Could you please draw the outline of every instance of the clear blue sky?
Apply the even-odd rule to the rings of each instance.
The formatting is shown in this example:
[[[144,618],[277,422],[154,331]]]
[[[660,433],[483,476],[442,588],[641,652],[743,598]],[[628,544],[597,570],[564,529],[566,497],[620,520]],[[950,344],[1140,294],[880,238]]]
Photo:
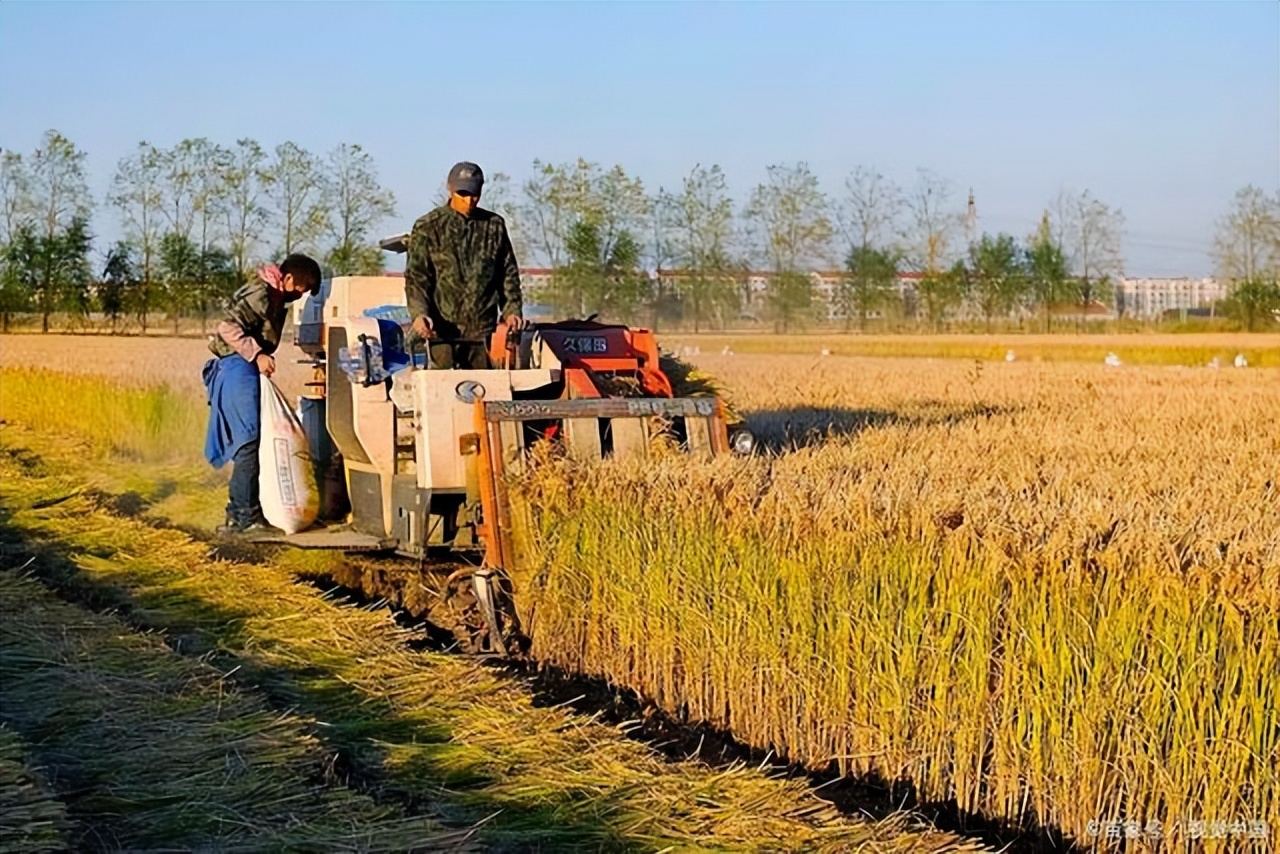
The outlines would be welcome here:
[[[227,143],[248,135],[271,147],[287,138],[320,153],[340,142],[359,142],[375,156],[383,182],[397,194],[399,216],[380,231],[388,234],[427,210],[450,164],[464,158],[521,179],[534,158],[620,163],[652,187],[673,187],[694,163],[722,165],[740,202],[770,163],[807,161],[832,193],[856,164],[870,165],[905,183],[923,166],[955,182],[957,206],[975,189],[981,229],[1026,235],[1059,188],[1088,189],[1126,215],[1125,255],[1131,275],[1206,274],[1213,223],[1243,184],[1280,187],[1280,2],[1258,2],[719,3],[499,3],[13,2],[0,2],[0,146],[29,152],[47,128],[57,128],[89,152],[94,191],[101,199],[118,159],[144,139],[163,147],[196,135]],[[101,206],[94,225],[106,237],[119,231],[114,212]]]

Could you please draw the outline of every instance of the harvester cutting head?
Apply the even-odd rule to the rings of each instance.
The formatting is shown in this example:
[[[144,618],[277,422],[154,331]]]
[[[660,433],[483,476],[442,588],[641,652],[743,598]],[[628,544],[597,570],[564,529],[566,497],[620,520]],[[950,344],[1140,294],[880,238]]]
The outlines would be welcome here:
[[[508,485],[525,470],[534,446],[583,461],[647,456],[660,446],[704,459],[750,448],[750,437],[736,428],[733,438],[723,402],[713,394],[679,396],[666,372],[652,331],[587,319],[531,324],[511,336],[501,326],[488,343],[492,369],[432,369],[422,349],[411,346],[406,336],[409,320],[402,277],[335,277],[295,312],[298,346],[312,358],[316,371],[309,405],[322,413],[323,435],[311,441],[322,484],[328,471],[339,481],[344,524],[334,540],[306,533],[284,540],[297,545],[351,550],[350,538],[360,538],[365,547],[423,559],[438,557],[467,565],[472,605],[485,637],[479,647],[507,653],[517,633],[507,571],[521,561]]]

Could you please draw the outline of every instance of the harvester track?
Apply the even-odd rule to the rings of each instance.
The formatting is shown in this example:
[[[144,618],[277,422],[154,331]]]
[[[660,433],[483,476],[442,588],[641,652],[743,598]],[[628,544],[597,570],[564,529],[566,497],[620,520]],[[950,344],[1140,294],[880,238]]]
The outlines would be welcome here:
[[[479,568],[464,561],[437,558],[421,559],[402,556],[378,556],[347,555],[323,577],[364,601],[385,601],[402,613],[402,619],[424,622],[432,639],[443,649],[479,656],[486,653],[481,641],[487,630],[473,587],[468,580],[471,572]]]

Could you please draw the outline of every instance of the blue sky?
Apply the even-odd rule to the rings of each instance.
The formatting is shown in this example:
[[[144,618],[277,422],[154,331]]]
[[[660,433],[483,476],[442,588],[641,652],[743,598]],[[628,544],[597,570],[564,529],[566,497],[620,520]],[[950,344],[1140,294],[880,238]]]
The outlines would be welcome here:
[[[867,164],[906,184],[924,166],[954,182],[958,207],[972,186],[982,229],[1025,235],[1060,188],[1087,190],[1125,213],[1127,272],[1142,275],[1207,274],[1213,223],[1243,184],[1280,187],[1280,2],[958,2],[840,3],[834,2],[596,3],[13,2],[0,3],[0,146],[29,152],[47,128],[57,128],[89,152],[94,191],[102,197],[117,161],[143,139],[162,146],[201,135],[226,144],[248,135],[271,147],[287,138],[320,153],[341,142],[360,143],[375,156],[382,181],[396,193],[398,217],[380,231],[403,229],[428,208],[450,164],[463,158],[522,179],[534,158],[620,163],[651,187],[673,187],[695,163],[722,165],[740,202],[772,163],[806,161],[833,194],[853,167]],[[115,212],[101,206],[94,225],[104,237],[118,233]]]

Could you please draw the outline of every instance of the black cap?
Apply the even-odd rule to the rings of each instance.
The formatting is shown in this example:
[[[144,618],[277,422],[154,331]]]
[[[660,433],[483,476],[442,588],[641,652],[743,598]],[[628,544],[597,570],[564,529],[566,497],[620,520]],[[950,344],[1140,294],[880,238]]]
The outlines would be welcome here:
[[[459,162],[453,166],[448,175],[448,189],[452,192],[465,191],[475,195],[479,195],[484,181],[484,176],[482,170],[477,164],[469,162]]]

